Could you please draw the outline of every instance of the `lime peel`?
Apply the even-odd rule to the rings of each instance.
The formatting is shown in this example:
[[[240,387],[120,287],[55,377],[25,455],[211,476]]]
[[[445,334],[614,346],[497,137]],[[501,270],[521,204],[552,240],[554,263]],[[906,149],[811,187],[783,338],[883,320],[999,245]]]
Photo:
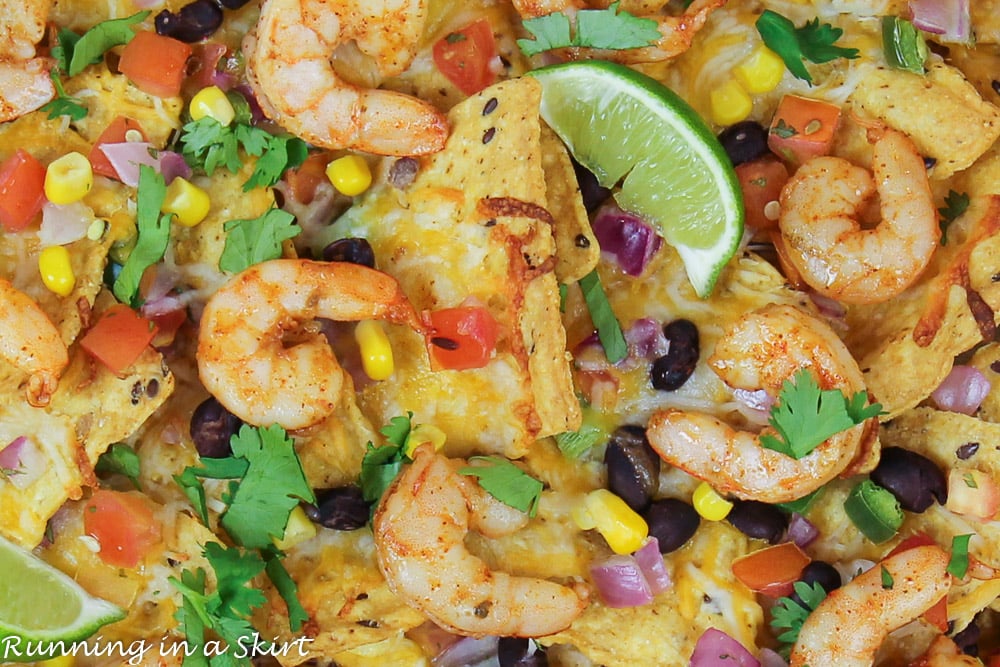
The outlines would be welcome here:
[[[125,617],[125,612],[115,605],[91,595],[69,576],[26,550],[0,536],[0,661],[22,662],[54,657],[71,648],[72,643],[89,637],[101,627]]]
[[[552,65],[528,73],[542,83],[541,115],[568,147],[576,160],[593,172],[601,184],[610,188],[624,179],[615,197],[619,205],[651,222],[665,240],[678,251],[691,282],[700,298],[709,296],[722,269],[734,255],[743,236],[744,208],[739,184],[730,160],[714,135],[695,110],[662,83],[622,65],[605,61],[589,60]]]

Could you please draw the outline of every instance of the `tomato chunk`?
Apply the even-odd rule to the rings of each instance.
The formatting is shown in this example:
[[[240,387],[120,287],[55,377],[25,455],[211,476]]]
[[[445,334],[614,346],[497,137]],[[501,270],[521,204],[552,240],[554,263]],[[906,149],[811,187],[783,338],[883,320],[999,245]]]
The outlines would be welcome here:
[[[496,81],[497,74],[492,67],[492,62],[498,56],[496,43],[492,29],[488,21],[484,19],[480,19],[465,27],[449,34],[434,44],[433,57],[436,67],[457,87],[468,96],[480,91]]]
[[[46,168],[28,152],[20,148],[0,165],[0,225],[8,232],[16,232],[25,228],[41,210],[45,200],[44,183]]]
[[[804,568],[812,560],[793,542],[787,542],[762,549],[734,560],[732,566],[733,573],[737,578],[751,589],[764,595],[774,598],[790,595],[793,591],[793,585],[800,577]]]
[[[768,136],[768,145],[772,152],[792,163],[800,164],[810,158],[828,154],[831,150],[841,111],[839,106],[820,100],[793,95],[785,95],[781,100],[770,125]]]
[[[758,230],[776,229],[778,225],[777,208],[781,190],[790,177],[785,165],[775,157],[765,157],[738,165],[735,169],[742,191],[745,208],[745,223]]]
[[[192,47],[184,42],[149,31],[139,31],[123,49],[118,69],[138,88],[148,94],[160,97],[176,97],[180,92],[185,74],[187,61],[192,52]]]
[[[101,489],[95,492],[84,505],[84,532],[97,540],[100,546],[99,554],[102,560],[112,566],[134,568],[161,538],[161,527],[144,499],[136,494]]]
[[[124,116],[118,116],[109,124],[97,139],[88,156],[94,173],[103,175],[109,178],[120,180],[119,175],[101,148],[102,144],[122,143],[126,141],[126,134],[131,130],[139,131],[143,141],[147,141],[147,137],[138,121]]]
[[[498,326],[494,318],[486,308],[477,306],[462,306],[429,312],[429,316],[434,330],[428,340],[428,348],[432,363],[436,370],[444,369],[459,370],[471,369],[484,367],[492,356],[495,349],[498,335]]]
[[[106,310],[100,318],[81,339],[80,344],[90,354],[103,363],[113,372],[118,375],[134,363],[145,348],[150,344],[157,332],[157,327],[155,323],[141,316],[125,304],[116,304]]]

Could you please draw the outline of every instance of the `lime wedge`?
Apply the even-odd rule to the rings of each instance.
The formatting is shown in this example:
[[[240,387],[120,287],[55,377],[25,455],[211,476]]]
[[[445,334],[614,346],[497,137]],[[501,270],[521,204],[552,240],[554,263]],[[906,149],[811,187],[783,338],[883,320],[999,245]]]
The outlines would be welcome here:
[[[70,648],[71,643],[88,637],[103,625],[124,618],[124,612],[116,606],[92,596],[70,577],[27,551],[0,537],[0,661],[24,662],[53,657]]]
[[[699,296],[706,297],[711,291],[721,270],[735,252],[743,233],[744,212],[741,191],[731,162],[708,126],[686,102],[661,83],[627,67],[610,62],[594,60],[553,65],[529,72],[543,84],[541,115],[565,143],[578,162],[590,169],[606,188],[622,183],[615,197],[619,205],[649,221],[680,254],[690,280]]]

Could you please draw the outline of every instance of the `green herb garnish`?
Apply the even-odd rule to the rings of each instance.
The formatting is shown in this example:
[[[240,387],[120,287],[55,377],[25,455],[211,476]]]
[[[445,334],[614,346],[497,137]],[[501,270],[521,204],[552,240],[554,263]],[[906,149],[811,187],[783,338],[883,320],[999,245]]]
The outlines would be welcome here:
[[[55,68],[50,71],[50,76],[57,96],[52,100],[41,107],[40,110],[48,113],[48,119],[51,120],[63,115],[69,116],[72,121],[80,120],[88,114],[88,110],[79,99],[68,95],[65,91],[61,80]]]
[[[123,443],[115,443],[99,456],[94,468],[95,473],[120,474],[128,478],[137,490],[141,490],[139,478],[140,474],[140,460],[135,450]]]
[[[620,324],[613,311],[601,284],[600,277],[595,269],[578,281],[594,325],[597,330],[599,339],[604,349],[608,361],[613,364],[619,362],[627,356],[628,350]]]
[[[77,40],[59,40],[64,50],[62,59],[68,62],[66,69],[68,76],[74,76],[80,73],[89,65],[100,61],[106,51],[117,46],[128,44],[135,35],[131,27],[143,21],[152,12],[145,10],[124,18],[108,20],[98,23],[86,32]],[[71,54],[66,54],[65,48],[72,41]]]
[[[893,16],[883,16],[882,21],[883,48],[887,63],[894,68],[921,74],[925,73],[924,63],[928,54],[927,45],[920,31],[909,21]]]
[[[371,442],[367,442],[367,450],[362,460],[359,482],[364,500],[370,503],[376,503],[398,474],[403,464],[409,460],[405,453],[406,440],[413,428],[412,421],[413,412],[408,412],[406,416],[398,416],[391,418],[390,423],[380,428],[380,433],[387,438],[388,444],[377,447]]]
[[[619,2],[614,2],[605,10],[578,10],[575,15],[576,24],[574,33],[569,16],[560,12],[524,20],[522,25],[535,39],[518,39],[517,44],[525,55],[529,57],[548,50],[569,47],[582,47],[611,50],[638,48],[654,45],[661,37],[656,20],[637,17],[625,11],[618,11]]]
[[[817,582],[810,584],[803,581],[796,581],[793,585],[794,590],[802,601],[802,605],[790,597],[781,597],[772,609],[772,618],[770,625],[776,632],[782,629],[786,630],[776,636],[777,640],[785,644],[790,645],[796,642],[803,623],[812,611],[818,607],[827,594],[824,588]]]
[[[937,210],[940,215],[941,241],[942,245],[947,244],[947,239],[946,235],[948,227],[967,210],[970,204],[970,196],[966,193],[959,193],[950,189],[944,200],[945,206]]]
[[[885,566],[881,564],[881,572],[880,572],[882,588],[886,590],[891,590],[894,585],[894,580],[891,574]]]
[[[231,273],[237,273],[253,265],[282,256],[282,242],[299,234],[302,230],[296,223],[293,215],[281,209],[272,208],[256,219],[243,219],[227,221],[223,227],[226,234],[224,247],[219,259],[219,269]]]
[[[162,259],[168,246],[171,214],[161,214],[161,208],[167,190],[163,176],[147,165],[141,165],[136,197],[137,205],[137,238],[135,246],[131,251],[113,285],[113,292],[118,300],[135,308],[141,305],[138,296],[139,285],[145,270]]]
[[[499,456],[474,456],[469,461],[481,461],[483,465],[463,467],[457,471],[461,474],[477,477],[481,487],[501,502],[529,514],[530,518],[536,515],[543,486],[542,482],[532,477],[507,459]]]
[[[828,24],[820,24],[818,17],[798,28],[788,19],[780,14],[770,10],[765,10],[756,22],[757,29],[765,45],[781,57],[789,71],[798,78],[812,83],[812,78],[804,64],[804,60],[819,64],[842,58],[855,59],[859,54],[858,49],[838,47],[833,44],[843,35],[843,30]]]
[[[570,459],[578,459],[604,438],[604,432],[596,426],[585,424],[577,431],[570,431],[557,434],[554,437],[557,445],[564,456]]]
[[[966,577],[969,565],[969,541],[973,534],[953,535],[951,550],[951,556],[947,568],[947,572],[959,579]]]

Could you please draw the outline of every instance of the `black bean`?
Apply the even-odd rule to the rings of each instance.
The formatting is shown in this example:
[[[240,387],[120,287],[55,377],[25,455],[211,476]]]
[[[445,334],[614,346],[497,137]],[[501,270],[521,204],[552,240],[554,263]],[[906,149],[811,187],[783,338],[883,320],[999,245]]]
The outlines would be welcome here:
[[[351,237],[337,240],[326,246],[323,251],[323,260],[331,261],[347,262],[366,266],[370,268],[375,268],[375,258],[374,251],[367,239]]]
[[[943,505],[947,498],[947,481],[944,473],[937,465],[927,458],[915,452],[899,447],[882,448],[879,465],[869,474],[872,481],[889,490],[897,499],[903,509],[914,512],[923,512],[936,500]]]
[[[955,643],[962,652],[968,655],[977,656],[979,651],[978,645],[981,635],[981,629],[975,620],[959,632],[954,634],[952,638]]]
[[[611,194],[611,190],[600,185],[595,175],[589,170],[574,160],[573,163],[575,173],[585,208],[588,213],[592,213],[604,203],[607,201]]]
[[[364,500],[361,489],[355,485],[346,486],[320,490],[316,491],[316,505],[305,505],[306,515],[314,522],[329,528],[346,531],[362,528],[368,522],[370,514],[370,504]]]
[[[695,324],[685,319],[678,319],[667,324],[663,329],[664,335],[669,344],[667,353],[653,361],[650,376],[653,387],[660,390],[671,391],[678,389],[687,381],[694,371],[700,354],[699,334]]]
[[[514,637],[503,637],[498,640],[498,660],[500,667],[546,667],[548,663],[547,657],[544,651],[536,645],[532,647],[533,642],[530,642],[528,638]]]
[[[221,458],[231,455],[230,439],[239,429],[242,423],[240,419],[231,413],[213,397],[210,397],[197,406],[190,421],[190,435],[200,456],[208,458]]]
[[[804,568],[798,580],[810,585],[818,583],[828,594],[842,585],[842,580],[839,571],[830,564],[821,560],[813,560]],[[808,607],[794,591],[789,597],[802,606]]]
[[[722,131],[718,136],[719,140],[734,166],[754,160],[765,155],[769,152],[767,141],[767,130],[761,125],[754,121],[747,120],[735,124]]]
[[[616,429],[612,434],[605,451],[604,461],[607,467],[608,489],[620,497],[633,509],[640,512],[648,506],[658,486],[661,459],[649,444],[643,427],[635,425],[625,425]]]
[[[180,9],[176,14],[165,9],[155,16],[155,29],[158,34],[170,37],[188,43],[198,42],[210,36],[221,26],[223,19],[223,10],[215,0],[194,0]]]
[[[247,4],[250,0],[219,0],[221,5],[225,8],[230,9],[238,9],[242,7]]]
[[[967,442],[960,446],[956,450],[956,457],[961,460],[967,460],[977,453],[980,446],[978,442]]]
[[[777,506],[758,501],[748,500],[735,500],[732,509],[726,518],[736,528],[750,537],[767,540],[770,544],[776,544],[782,539],[788,527],[788,516]]]
[[[664,554],[672,552],[684,545],[695,533],[700,523],[700,517],[692,505],[682,500],[674,498],[655,499],[641,514],[648,524],[649,534],[657,539],[660,552]]]

